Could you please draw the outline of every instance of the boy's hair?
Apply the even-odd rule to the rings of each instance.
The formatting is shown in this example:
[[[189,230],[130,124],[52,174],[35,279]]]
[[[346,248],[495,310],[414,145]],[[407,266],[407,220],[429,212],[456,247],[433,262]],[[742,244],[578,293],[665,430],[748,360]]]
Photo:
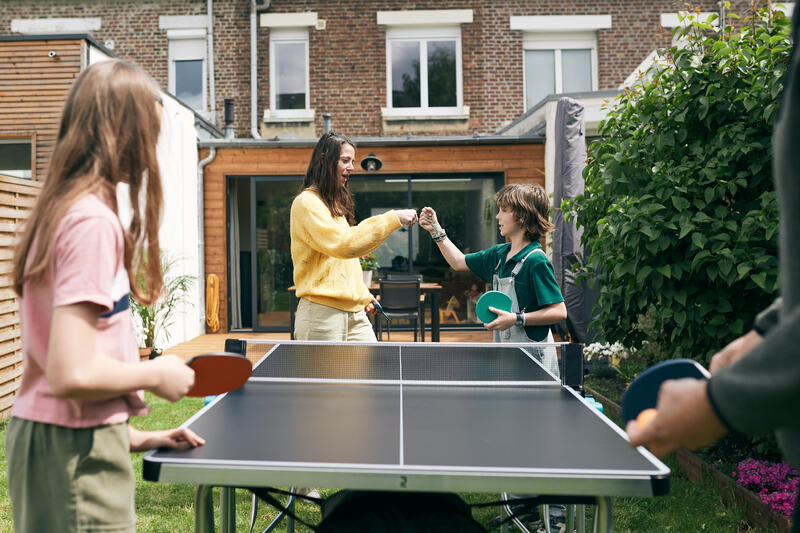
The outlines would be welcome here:
[[[52,259],[54,239],[60,222],[74,202],[88,193],[96,193],[117,213],[116,185],[122,182],[128,184],[132,216],[129,228],[124,229],[124,265],[129,277],[131,294],[141,303],[149,304],[155,301],[161,292],[163,281],[160,261],[143,261],[143,256],[160,257],[158,234],[162,204],[162,186],[156,154],[156,145],[161,127],[158,85],[141,68],[120,60],[113,59],[91,65],[78,76],[70,91],[63,110],[57,141],[50,159],[46,180],[15,250],[14,265],[14,289],[21,296],[25,281],[41,282],[48,274]],[[146,193],[143,215],[140,208],[141,189]],[[34,239],[37,244],[30,259]],[[137,278],[145,282],[141,287]]]
[[[539,185],[523,184],[511,184],[503,187],[495,194],[494,198],[498,208],[510,208],[516,221],[525,231],[525,237],[532,242],[537,241],[554,228],[549,219],[549,200],[543,188]]]
[[[314,149],[302,186],[301,191],[311,187],[315,188],[329,209],[332,216],[344,216],[350,225],[355,225],[354,206],[348,183],[343,186],[337,178],[337,166],[341,153],[341,147],[347,143],[355,149],[355,145],[346,135],[329,131],[320,138]]]

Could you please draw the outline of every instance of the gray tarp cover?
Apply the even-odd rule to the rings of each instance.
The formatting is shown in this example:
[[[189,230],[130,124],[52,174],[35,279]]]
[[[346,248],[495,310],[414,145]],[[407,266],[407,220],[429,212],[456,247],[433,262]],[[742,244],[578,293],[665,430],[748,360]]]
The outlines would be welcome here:
[[[590,290],[585,280],[578,282],[572,268],[575,263],[583,261],[584,251],[580,241],[582,232],[571,223],[564,220],[564,216],[560,209],[554,209],[553,221],[555,226],[553,234],[553,262],[556,278],[563,293],[573,334],[578,342],[590,343],[593,336],[588,330],[588,325],[591,320],[593,306],[597,297],[597,286]],[[557,104],[555,124],[555,144],[554,187],[553,201],[555,208],[559,208],[563,199],[575,197],[584,193],[584,182],[582,174],[587,156],[586,152],[584,106],[570,97],[561,97]]]

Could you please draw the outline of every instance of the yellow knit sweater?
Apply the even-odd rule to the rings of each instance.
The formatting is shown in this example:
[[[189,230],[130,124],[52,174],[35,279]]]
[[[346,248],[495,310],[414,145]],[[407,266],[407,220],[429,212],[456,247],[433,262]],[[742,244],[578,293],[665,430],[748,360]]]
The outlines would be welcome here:
[[[292,203],[290,219],[291,252],[294,270],[294,279],[297,298],[305,298],[315,303],[350,312],[361,310],[371,300],[372,295],[364,284],[358,258],[374,250],[395,230],[402,226],[395,210],[366,219],[356,226],[350,226],[344,217],[333,217],[327,206],[315,191],[307,189],[298,195]]]

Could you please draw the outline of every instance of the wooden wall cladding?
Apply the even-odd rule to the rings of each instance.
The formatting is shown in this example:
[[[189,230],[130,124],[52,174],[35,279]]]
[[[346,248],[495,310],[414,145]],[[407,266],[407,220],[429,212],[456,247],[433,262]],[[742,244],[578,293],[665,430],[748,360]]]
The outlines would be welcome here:
[[[220,332],[228,332],[227,232],[226,176],[304,175],[310,159],[312,148],[268,147],[217,148],[215,159],[204,168],[205,273],[219,275],[220,283],[219,308]],[[377,175],[412,173],[469,173],[498,172],[503,174],[505,183],[534,183],[545,186],[544,144],[476,145],[412,145],[356,148],[356,170],[361,174],[360,161],[370,153],[375,153],[384,163]],[[200,159],[208,157],[209,149],[201,149]]]
[[[85,54],[85,41],[79,40],[0,41],[0,136],[7,138],[31,139],[33,155],[32,174],[34,180],[44,180],[49,159],[55,144],[62,109],[72,83],[82,70]]]
[[[42,186],[41,182],[35,182],[0,175],[0,421],[9,417],[12,404],[21,381],[22,369],[22,355],[18,303],[18,298],[13,288],[13,257],[17,234],[27,219]]]

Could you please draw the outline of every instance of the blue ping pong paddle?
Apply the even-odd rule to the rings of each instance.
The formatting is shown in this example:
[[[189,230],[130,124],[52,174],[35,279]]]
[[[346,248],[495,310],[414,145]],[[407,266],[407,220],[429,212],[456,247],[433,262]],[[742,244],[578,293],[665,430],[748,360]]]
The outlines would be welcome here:
[[[512,307],[512,302],[510,297],[499,291],[487,291],[477,301],[475,310],[478,318],[481,322],[486,323],[494,321],[497,317],[496,313],[489,311],[488,307],[493,307],[505,311],[510,312]]]
[[[250,377],[252,370],[252,363],[243,355],[227,352],[219,352],[195,356],[186,363],[195,371],[195,383],[186,396],[201,397],[216,395],[232,391],[242,386]]]
[[[656,407],[659,391],[663,382],[667,380],[687,378],[704,379],[710,378],[710,373],[693,359],[672,359],[655,364],[639,374],[630,384],[624,393],[622,401],[622,414],[623,424],[627,424],[631,420],[635,419],[643,410]]]
[[[383,309],[381,305],[377,300],[373,300],[373,302],[375,309],[379,311],[389,323],[391,321],[390,317],[387,316]]]

